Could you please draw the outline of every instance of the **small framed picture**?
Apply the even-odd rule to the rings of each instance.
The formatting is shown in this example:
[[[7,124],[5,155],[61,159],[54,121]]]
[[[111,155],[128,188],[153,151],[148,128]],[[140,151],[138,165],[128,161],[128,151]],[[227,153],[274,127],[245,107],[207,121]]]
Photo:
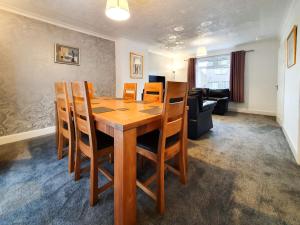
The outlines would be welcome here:
[[[143,79],[144,75],[144,66],[143,55],[141,55],[134,53],[131,52],[130,55],[130,78],[135,79]]]
[[[294,26],[287,39],[287,67],[289,68],[296,64],[297,45],[297,26]]]
[[[58,63],[71,65],[75,65],[79,66],[80,64],[80,52],[79,48],[72,47],[64,45],[59,44],[55,44],[55,63]]]

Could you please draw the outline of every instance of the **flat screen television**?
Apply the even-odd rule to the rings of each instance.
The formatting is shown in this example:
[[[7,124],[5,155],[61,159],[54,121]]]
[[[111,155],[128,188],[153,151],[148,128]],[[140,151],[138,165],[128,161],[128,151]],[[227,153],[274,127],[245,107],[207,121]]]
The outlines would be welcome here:
[[[149,75],[149,82],[159,82],[163,83],[163,87],[165,90],[165,77],[163,76]]]

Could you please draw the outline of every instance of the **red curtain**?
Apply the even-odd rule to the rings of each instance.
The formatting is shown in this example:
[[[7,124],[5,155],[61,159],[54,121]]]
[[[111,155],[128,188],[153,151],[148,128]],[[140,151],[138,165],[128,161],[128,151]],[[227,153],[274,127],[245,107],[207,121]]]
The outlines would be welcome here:
[[[244,82],[245,62],[245,56],[246,52],[244,51],[239,51],[235,52],[231,52],[231,61],[230,80],[230,93],[231,101],[240,103],[244,102]]]
[[[188,61],[188,75],[187,73],[188,81],[188,87],[190,91],[193,88],[195,88],[195,83],[196,77],[195,79],[196,73],[196,59],[194,58],[190,58]]]

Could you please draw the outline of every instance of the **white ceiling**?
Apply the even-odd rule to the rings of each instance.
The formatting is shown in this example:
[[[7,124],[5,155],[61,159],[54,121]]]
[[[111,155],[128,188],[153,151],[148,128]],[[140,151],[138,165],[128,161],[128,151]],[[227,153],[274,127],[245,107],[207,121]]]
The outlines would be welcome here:
[[[129,5],[131,17],[128,21],[122,22],[116,22],[109,19],[105,16],[105,10],[106,0],[0,0],[0,5],[20,11],[25,12],[53,20],[96,33],[116,38],[124,37],[146,43],[162,50],[171,50],[176,44],[180,46],[175,48],[185,50],[195,50],[200,46],[204,46],[211,50],[215,50],[227,48],[236,45],[260,39],[274,37],[279,34],[281,22],[292,0],[129,0]],[[183,26],[185,29],[181,32],[173,31],[176,26]],[[176,35],[176,39],[169,39],[171,35]]]

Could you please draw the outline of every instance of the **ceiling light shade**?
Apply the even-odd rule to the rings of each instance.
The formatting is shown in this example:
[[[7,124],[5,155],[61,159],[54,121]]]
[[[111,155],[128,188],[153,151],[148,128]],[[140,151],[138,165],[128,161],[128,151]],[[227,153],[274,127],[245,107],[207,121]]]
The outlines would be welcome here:
[[[200,57],[207,56],[207,49],[205,47],[201,47],[197,49],[197,57]]]
[[[130,15],[128,4],[127,0],[107,0],[106,9],[105,13],[107,17],[108,17],[113,20],[119,21],[123,21],[129,19]]]
[[[200,36],[202,37],[205,37],[213,35],[213,32],[209,31],[204,33]]]
[[[211,21],[206,21],[201,23],[201,27],[207,27],[211,25],[212,25],[213,22]]]
[[[178,26],[174,28],[174,31],[179,32],[184,31],[184,27],[182,26]]]
[[[169,38],[169,40],[176,40],[177,38],[177,36],[175,35],[170,35]]]
[[[176,45],[183,45],[184,43],[184,41],[178,41],[177,40]]]

